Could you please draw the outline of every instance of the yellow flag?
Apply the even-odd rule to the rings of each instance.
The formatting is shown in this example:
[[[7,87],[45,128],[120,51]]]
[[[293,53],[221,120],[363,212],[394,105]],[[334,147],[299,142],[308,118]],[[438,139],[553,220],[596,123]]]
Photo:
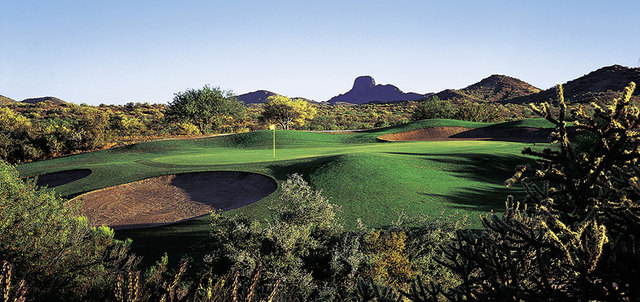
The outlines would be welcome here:
[[[275,130],[275,126],[277,126],[273,124],[269,126],[269,130]]]

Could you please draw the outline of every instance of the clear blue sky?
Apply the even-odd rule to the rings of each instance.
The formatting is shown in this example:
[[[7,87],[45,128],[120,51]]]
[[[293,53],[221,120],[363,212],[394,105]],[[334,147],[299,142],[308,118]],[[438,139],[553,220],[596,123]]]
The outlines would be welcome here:
[[[76,103],[168,102],[175,92],[210,84],[239,94],[264,89],[291,96],[300,96],[322,101],[349,89],[357,75],[372,75],[380,84],[391,83],[403,90],[423,93],[464,87],[492,74],[504,74],[519,78],[541,88],[547,88],[607,65],[618,64],[636,67],[640,56],[640,1],[515,1],[136,1],[58,1],[0,0],[0,94],[16,99],[49,95]]]

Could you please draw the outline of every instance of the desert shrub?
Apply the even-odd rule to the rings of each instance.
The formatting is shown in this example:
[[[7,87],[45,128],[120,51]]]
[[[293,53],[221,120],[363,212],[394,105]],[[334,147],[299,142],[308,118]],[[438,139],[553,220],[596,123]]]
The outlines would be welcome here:
[[[416,271],[416,277],[423,282],[429,282],[436,281],[441,284],[451,287],[459,285],[461,281],[459,277],[449,268],[441,263],[440,260],[444,254],[442,248],[454,240],[458,232],[469,229],[468,216],[461,216],[456,213],[448,215],[441,214],[434,218],[427,216],[414,218],[412,223],[413,227],[408,227],[402,224],[396,223],[394,229],[400,228],[407,234],[406,251],[407,255],[411,261],[413,267]]]
[[[307,126],[308,131],[309,130],[337,130],[338,128],[335,117],[331,116],[323,115],[316,115],[310,122]]]
[[[24,279],[31,298],[38,300],[76,300],[84,296],[91,288],[109,283],[114,277],[114,273],[123,265],[133,265],[133,259],[126,255],[130,242],[117,241],[113,238],[114,232],[106,227],[90,227],[86,218],[77,215],[77,207],[56,196],[52,190],[37,188],[33,180],[23,181],[13,166],[0,161],[0,261],[7,261],[13,265],[15,278]]]
[[[213,236],[221,245],[221,250],[213,254],[221,254],[222,262],[230,262],[233,270],[238,270],[243,277],[255,270],[259,263],[264,264],[264,275],[266,289],[280,279],[285,295],[301,300],[305,300],[318,291],[319,283],[316,283],[312,274],[313,268],[324,266],[318,260],[323,258],[330,259],[330,249],[326,247],[331,238],[341,230],[336,217],[337,206],[332,204],[318,191],[311,189],[300,175],[294,174],[283,184],[280,204],[271,210],[274,216],[273,221],[261,223],[241,217],[226,218],[217,212],[212,215]]]
[[[440,280],[447,284],[459,284],[452,272],[434,260],[442,253],[437,246],[450,242],[456,231],[467,228],[466,218],[461,219],[451,216],[432,219],[423,218],[409,219],[403,214],[392,227],[383,229],[369,229],[360,223],[356,230],[344,231],[336,215],[339,208],[322,195],[321,191],[312,189],[299,175],[293,174],[282,186],[282,193],[279,203],[271,208],[272,219],[263,222],[253,221],[241,216],[226,216],[219,213],[212,214],[212,238],[221,245],[211,253],[212,265],[222,273],[238,270],[239,276],[250,276],[259,264],[263,265],[262,279],[263,283],[257,292],[266,296],[276,282],[280,282],[282,294],[293,300],[305,301],[310,300],[332,301],[357,298],[360,277],[374,282],[376,286],[396,286],[407,289],[413,277],[420,276],[427,280]]]
[[[33,145],[33,126],[30,120],[23,115],[6,107],[0,107],[0,160],[9,160],[14,162],[18,162],[38,157],[39,153]]]
[[[452,103],[448,101],[444,101],[440,100],[437,96],[433,96],[427,98],[416,106],[413,112],[412,117],[413,120],[431,119],[447,119],[455,117],[457,113],[457,109]]]
[[[103,147],[112,139],[111,129],[109,129],[109,116],[108,114],[93,107],[85,106],[74,106],[72,110],[80,116],[75,121],[75,132],[81,135],[81,148],[90,150]]]
[[[477,122],[493,122],[501,120],[501,116],[502,116],[499,105],[490,103],[466,101],[467,100],[457,103],[457,110],[453,116],[454,119]]]
[[[175,123],[171,124],[172,131],[170,132],[180,135],[195,135],[200,134],[199,128],[195,125],[187,122],[178,122],[180,123]]]
[[[506,183],[510,185],[520,181],[528,194],[521,203],[509,198],[505,212],[501,215],[495,214],[482,218],[484,228],[481,233],[461,232],[446,249],[445,264],[463,280],[460,285],[447,288],[434,283],[416,286],[409,297],[417,301],[446,297],[451,300],[497,301],[534,300],[557,301],[611,300],[630,301],[640,296],[640,254],[638,236],[640,229],[640,170],[637,165],[640,154],[639,136],[633,130],[640,126],[638,108],[628,103],[636,84],[631,83],[621,97],[602,107],[595,104],[593,116],[579,109],[572,112],[573,122],[579,130],[595,136],[595,143],[580,152],[574,148],[568,137],[565,118],[567,111],[562,91],[562,86],[558,86],[558,110],[555,114],[547,103],[531,108],[557,126],[552,139],[556,146],[539,152],[526,147],[523,153],[538,157],[539,166],[521,166]]]
[[[406,247],[407,235],[402,231],[384,232],[381,230],[373,230],[364,237],[364,252],[369,255],[370,260],[362,276],[380,283],[385,283],[394,287],[405,288],[416,274],[406,252]]]
[[[116,131],[119,136],[130,137],[139,135],[143,133],[147,130],[147,127],[140,118],[132,117],[123,114],[119,114],[111,117],[109,123],[112,130]]]

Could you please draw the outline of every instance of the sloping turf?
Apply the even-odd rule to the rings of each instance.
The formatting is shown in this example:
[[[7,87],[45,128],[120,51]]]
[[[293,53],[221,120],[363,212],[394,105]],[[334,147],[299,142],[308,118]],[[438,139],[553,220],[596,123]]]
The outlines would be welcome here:
[[[272,131],[262,131],[202,139],[161,141],[25,164],[17,167],[24,176],[73,169],[92,169],[89,177],[55,188],[61,195],[71,196],[97,189],[161,175],[197,171],[247,171],[268,175],[281,182],[291,173],[301,173],[316,188],[320,188],[334,202],[342,206],[342,217],[347,228],[353,227],[359,217],[367,226],[382,227],[388,225],[403,211],[410,215],[424,214],[434,216],[444,212],[470,215],[475,228],[479,226],[477,214],[487,214],[491,209],[502,210],[507,194],[522,194],[520,189],[506,189],[501,183],[512,174],[516,165],[531,160],[520,155],[520,150],[529,144],[487,141],[410,142],[378,142],[375,137],[384,134],[438,126],[489,127],[519,127],[550,126],[544,121],[536,119],[500,124],[473,123],[451,120],[427,120],[392,128],[348,134],[335,134],[289,131],[276,131],[277,157],[272,156]],[[152,229],[118,232],[119,236],[132,237],[137,251],[152,261],[166,251],[175,258],[187,252],[198,254],[207,248],[193,248],[205,244],[208,230],[207,219],[199,219],[194,221]],[[277,203],[279,190],[267,198],[227,214],[242,213],[258,219],[268,218],[267,209]]]

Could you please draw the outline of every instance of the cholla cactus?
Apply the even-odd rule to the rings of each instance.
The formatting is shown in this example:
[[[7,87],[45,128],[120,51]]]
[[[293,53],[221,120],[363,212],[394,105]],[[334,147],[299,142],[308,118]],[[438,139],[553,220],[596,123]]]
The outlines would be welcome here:
[[[2,301],[9,302],[22,302],[26,301],[27,289],[25,285],[25,281],[22,280],[16,284],[13,280],[14,277],[13,272],[13,267],[9,262],[4,261],[0,267],[0,297]]]
[[[442,261],[462,278],[462,285],[446,290],[435,284],[426,285],[418,284],[408,296],[415,300],[435,300],[443,297],[452,300],[480,300],[484,301],[527,300],[561,301],[574,300],[634,300],[640,296],[640,242],[637,237],[640,232],[640,170],[638,163],[640,148],[637,129],[640,125],[639,110],[629,102],[636,85],[632,82],[615,101],[605,107],[593,103],[595,114],[587,115],[580,106],[570,114],[578,136],[591,138],[592,143],[586,148],[574,149],[566,119],[568,115],[561,85],[558,86],[558,114],[554,115],[549,104],[531,106],[533,110],[557,126],[551,137],[552,147],[539,152],[527,147],[522,153],[537,157],[538,166],[519,166],[512,178],[506,181],[507,186],[520,182],[528,193],[526,199],[520,203],[508,198],[505,212],[501,215],[494,214],[481,218],[485,229],[480,233],[460,233],[455,241],[445,249],[446,258]]]

